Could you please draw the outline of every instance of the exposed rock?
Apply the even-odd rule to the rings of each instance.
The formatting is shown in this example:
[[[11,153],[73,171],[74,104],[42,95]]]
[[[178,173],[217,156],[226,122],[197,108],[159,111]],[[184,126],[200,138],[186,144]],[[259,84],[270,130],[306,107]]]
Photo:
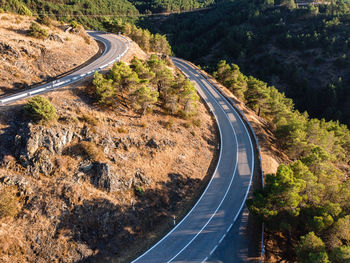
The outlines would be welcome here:
[[[119,176],[113,173],[107,163],[93,162],[92,166],[88,172],[90,176],[90,180],[92,184],[98,188],[106,191],[111,192],[119,191],[125,189],[123,180],[121,180]]]
[[[49,40],[56,41],[57,42],[64,43],[63,39],[58,35],[56,34],[50,34],[49,36]]]
[[[32,162],[36,170],[37,171],[43,173],[44,175],[48,175],[51,174],[54,169],[54,166],[50,159],[50,155],[47,149],[46,148],[42,148],[37,151],[36,152],[34,158],[32,158]]]
[[[149,186],[151,182],[151,179],[147,176],[143,170],[139,169],[135,172],[133,179],[132,177],[133,182],[132,183],[134,187],[141,187],[147,185],[145,186]]]
[[[147,147],[157,149],[159,148],[159,146],[153,138],[149,140],[146,144]]]
[[[55,127],[35,126],[29,123],[28,127],[29,129],[24,131],[16,136],[15,142],[16,146],[21,146],[17,150],[17,155],[19,158],[22,154],[27,160],[31,160],[34,156],[38,149],[42,147],[48,150],[49,153],[62,154],[62,151],[65,146],[72,141],[74,132],[73,134],[70,127],[66,128],[59,127]]]
[[[9,185],[16,186],[21,197],[22,196],[27,196],[33,194],[33,192],[32,187],[30,182],[25,176],[21,175],[8,175],[0,178],[0,183],[4,184],[5,185]]]
[[[6,43],[0,42],[0,54],[3,55],[10,55],[16,57],[14,58],[19,58],[20,56],[20,52],[19,52],[11,46],[10,45]]]

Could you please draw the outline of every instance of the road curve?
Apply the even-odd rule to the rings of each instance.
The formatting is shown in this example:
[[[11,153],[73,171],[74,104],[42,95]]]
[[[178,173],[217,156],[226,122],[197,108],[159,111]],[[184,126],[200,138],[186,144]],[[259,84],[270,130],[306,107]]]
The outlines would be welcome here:
[[[103,54],[98,58],[91,63],[84,67],[58,80],[53,81],[40,86],[17,93],[9,96],[1,97],[0,100],[0,106],[9,104],[30,97],[51,91],[60,88],[70,85],[92,75],[95,71],[99,71],[109,66],[115,62],[120,60],[124,56],[127,51],[129,47],[129,42],[126,38],[112,34],[107,33],[103,32],[93,31],[89,31],[88,34],[105,45],[105,50]]]
[[[199,93],[205,102],[209,106],[215,117],[219,128],[221,140],[220,155],[216,169],[207,187],[195,205],[185,217],[162,239],[142,255],[133,261],[133,263],[182,262],[205,262],[224,239],[242,210],[249,191],[252,179],[254,166],[254,150],[249,132],[239,115],[232,106],[203,76],[199,74],[193,66],[185,61],[177,58],[173,58],[174,63],[190,80],[194,82]]]

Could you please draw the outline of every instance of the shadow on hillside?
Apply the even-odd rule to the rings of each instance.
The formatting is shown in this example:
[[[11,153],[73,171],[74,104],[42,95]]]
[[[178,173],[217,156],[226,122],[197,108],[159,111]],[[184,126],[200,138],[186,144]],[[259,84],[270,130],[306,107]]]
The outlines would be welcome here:
[[[94,262],[113,262],[118,260],[122,256],[131,256],[124,253],[129,249],[142,249],[146,242],[150,241],[149,236],[155,231],[159,231],[159,226],[164,226],[167,230],[173,223],[172,218],[174,214],[183,209],[183,202],[189,201],[193,196],[195,190],[198,189],[201,180],[188,178],[178,174],[169,174],[169,181],[161,184],[155,189],[150,189],[141,194],[136,194],[136,200],[133,204],[122,206],[113,204],[109,200],[102,198],[98,198],[84,201],[82,205],[77,205],[68,213],[64,213],[57,228],[57,235],[62,231],[70,230],[71,239],[78,243],[83,243],[98,254],[82,259],[79,263]]]
[[[6,127],[0,130],[0,164],[2,163],[3,159],[6,155],[13,155],[19,147],[19,145],[16,145],[16,134],[22,133],[28,130],[28,120],[25,119],[23,115],[23,105],[8,105],[0,107],[0,109],[2,112],[0,116],[0,124]]]

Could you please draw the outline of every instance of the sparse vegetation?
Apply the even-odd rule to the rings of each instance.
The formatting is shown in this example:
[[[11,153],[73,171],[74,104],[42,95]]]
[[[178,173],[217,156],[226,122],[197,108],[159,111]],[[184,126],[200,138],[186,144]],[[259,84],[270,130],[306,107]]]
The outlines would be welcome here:
[[[16,190],[15,188],[7,187],[8,188],[2,187],[4,188],[0,188],[0,220],[3,218],[8,217],[12,217],[16,216],[19,211],[19,200],[17,196],[16,195]]]
[[[118,129],[117,129],[119,133],[128,133],[128,130],[124,127],[118,127]]]
[[[37,23],[33,21],[29,29],[28,34],[30,36],[40,39],[46,39],[48,36],[48,32]]]
[[[24,109],[26,114],[32,121],[37,122],[46,122],[56,120],[57,118],[56,110],[49,100],[45,98],[40,96],[36,96],[36,97],[31,98],[25,106]]]
[[[84,158],[89,159],[93,161],[101,161],[105,159],[105,156],[102,150],[95,143],[87,141],[83,141],[72,146],[67,149],[67,153],[74,156],[81,156]]]

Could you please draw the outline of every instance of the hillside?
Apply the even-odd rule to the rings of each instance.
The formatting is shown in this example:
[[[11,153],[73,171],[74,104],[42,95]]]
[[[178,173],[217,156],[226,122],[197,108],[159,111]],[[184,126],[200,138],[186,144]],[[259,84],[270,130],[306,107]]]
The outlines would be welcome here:
[[[68,32],[64,32],[70,27],[54,22],[48,26],[41,24],[40,27],[44,29],[47,35],[42,39],[37,38],[29,35],[30,28],[35,19],[24,16],[4,13],[0,15],[0,52],[2,60],[0,67],[0,95],[11,93],[27,87],[30,85],[50,80],[50,79],[75,68],[86,62],[93,57],[99,52],[99,46],[94,40],[90,38],[82,28]]]
[[[285,0],[279,7],[272,4],[261,1],[237,1],[218,5],[215,9],[202,12],[178,15],[174,15],[161,19],[150,18],[141,24],[154,32],[159,32],[167,35],[174,51],[177,56],[185,58],[213,71],[219,60],[223,59],[237,64],[246,75],[252,75],[274,86],[294,100],[297,108],[301,111],[307,110],[310,115],[314,117],[338,120],[343,123],[349,124],[350,117],[349,60],[350,51],[349,44],[349,4],[345,1],[336,1],[329,5],[305,6],[296,9],[285,5]]]
[[[0,108],[0,262],[80,262],[113,259],[119,262],[134,256],[161,236],[173,226],[173,218],[181,218],[201,192],[213,170],[217,154],[217,133],[213,119],[195,93],[191,84],[185,80],[169,61],[144,53],[135,43],[124,59],[132,66],[122,62],[114,65],[105,76],[96,73],[93,84],[91,80],[39,97],[41,102],[48,102],[46,109],[53,107],[54,120],[37,122],[24,107],[28,101]],[[172,84],[173,93],[178,88],[191,96],[169,108],[165,97],[160,97],[158,102],[143,103],[147,97],[140,93],[152,85],[161,84],[163,80],[153,71],[167,73],[167,80],[178,80]],[[105,105],[106,97],[99,90],[100,80],[117,74],[118,69],[133,71],[132,77],[140,76],[140,84],[134,82],[130,92],[125,89],[118,91]],[[130,80],[126,76],[112,81]],[[122,103],[111,101],[118,98]],[[44,60],[42,67],[48,67]],[[146,79],[150,80],[145,88]]]

